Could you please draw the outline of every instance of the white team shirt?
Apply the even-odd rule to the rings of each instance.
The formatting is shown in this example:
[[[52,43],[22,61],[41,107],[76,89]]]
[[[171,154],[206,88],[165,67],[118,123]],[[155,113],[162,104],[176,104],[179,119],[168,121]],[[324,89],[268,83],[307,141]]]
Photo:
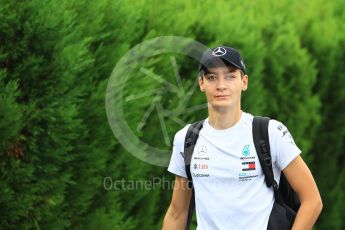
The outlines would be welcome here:
[[[240,119],[233,127],[223,130],[215,130],[208,122],[208,118],[205,120],[195,147],[191,162],[191,172],[195,191],[196,211],[197,222],[198,224],[197,230],[229,229],[234,230],[241,230],[245,229],[254,230],[261,230],[267,229],[269,217],[274,201],[273,189],[266,186],[265,179],[254,145],[252,131],[252,127],[253,115],[243,112]],[[291,161],[302,152],[295,144],[292,137],[285,126],[281,123],[275,120],[270,120],[269,127],[269,136],[273,170],[275,179],[279,184],[280,176],[280,171],[284,169]],[[184,155],[184,143],[185,137],[189,124],[175,134],[173,151],[168,171],[174,174],[187,178],[185,170]]]

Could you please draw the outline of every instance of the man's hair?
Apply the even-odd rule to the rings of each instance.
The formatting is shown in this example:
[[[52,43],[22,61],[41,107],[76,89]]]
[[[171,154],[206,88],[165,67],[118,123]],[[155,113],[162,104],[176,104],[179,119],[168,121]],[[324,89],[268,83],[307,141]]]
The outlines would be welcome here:
[[[240,69],[229,63],[227,63],[226,66],[230,71],[231,72],[235,72],[233,71],[239,70],[240,72],[241,77],[242,79],[244,75],[245,75],[243,71]],[[207,71],[207,68],[204,68],[200,70],[199,77],[201,77],[202,78],[205,74],[209,73]]]

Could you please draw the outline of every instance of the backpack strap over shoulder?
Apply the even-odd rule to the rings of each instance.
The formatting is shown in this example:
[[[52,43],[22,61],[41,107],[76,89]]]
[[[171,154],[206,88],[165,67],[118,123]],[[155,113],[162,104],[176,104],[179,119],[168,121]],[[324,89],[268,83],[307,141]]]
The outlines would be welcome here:
[[[203,126],[203,124],[204,120],[193,123],[193,124],[190,125],[186,134],[184,146],[184,154],[185,168],[188,179],[188,185],[191,190],[192,188],[192,196],[190,202],[187,221],[186,228],[184,229],[189,230],[190,226],[194,212],[195,208],[195,196],[190,168],[191,160],[196,143],[199,136],[199,133]]]
[[[253,120],[253,125],[252,130],[254,143],[261,167],[265,176],[266,185],[269,187],[273,187],[275,199],[278,203],[283,204],[284,202],[279,190],[279,186],[275,180],[274,181],[274,176],[272,166],[272,161],[270,147],[268,128],[270,118],[266,117],[255,116]]]
[[[203,120],[194,123],[190,125],[186,134],[184,146],[184,157],[186,173],[189,181],[189,187],[192,188],[192,179],[190,169],[190,165],[192,156],[197,140],[199,136],[199,133],[203,126],[203,122],[205,122]]]
[[[269,187],[273,187],[274,192],[275,202],[270,215],[268,225],[268,229],[280,229],[283,222],[286,222],[287,229],[291,229],[293,223],[295,219],[296,214],[300,206],[300,202],[296,193],[292,189],[285,177],[283,172],[281,172],[279,187],[275,180],[272,168],[272,161],[270,148],[269,141],[269,135],[268,130],[269,122],[270,118],[264,117],[254,117],[252,130],[254,143],[256,150],[263,172],[265,176],[266,185]],[[281,215],[283,209],[286,215]]]
[[[253,137],[254,143],[256,150],[262,169],[265,176],[265,180],[268,187],[271,187],[274,182],[274,177],[272,167],[272,160],[271,156],[269,140],[268,127],[270,118],[266,117],[263,117],[255,116],[253,120],[253,128],[252,126]]]

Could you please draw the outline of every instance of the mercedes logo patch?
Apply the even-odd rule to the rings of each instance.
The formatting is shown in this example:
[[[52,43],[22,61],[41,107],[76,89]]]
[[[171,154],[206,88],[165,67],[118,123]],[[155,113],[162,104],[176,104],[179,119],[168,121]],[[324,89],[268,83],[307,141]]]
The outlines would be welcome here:
[[[215,56],[222,56],[226,54],[226,50],[222,47],[218,47],[211,53]]]

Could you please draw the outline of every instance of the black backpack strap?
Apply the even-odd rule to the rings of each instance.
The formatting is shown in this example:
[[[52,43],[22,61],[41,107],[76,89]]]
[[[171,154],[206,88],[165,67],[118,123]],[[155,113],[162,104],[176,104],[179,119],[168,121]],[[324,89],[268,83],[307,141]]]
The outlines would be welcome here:
[[[262,169],[265,176],[265,180],[268,187],[271,187],[274,182],[274,177],[272,167],[272,161],[271,157],[269,141],[268,128],[270,118],[266,117],[262,117],[256,116],[253,120],[253,124],[252,128],[253,136],[254,143],[256,150],[261,166]]]
[[[272,162],[268,130],[269,122],[270,118],[266,117],[255,116],[253,120],[253,125],[252,130],[254,143],[261,167],[265,176],[266,185],[269,187],[273,186],[275,198],[277,202],[282,204],[283,202],[281,195],[279,191],[279,187],[277,183],[274,179],[274,176],[272,166]]]
[[[203,120],[194,123],[189,126],[185,139],[184,148],[184,154],[185,168],[187,176],[189,181],[188,183],[188,187],[192,189],[192,196],[190,202],[187,221],[186,228],[186,230],[189,230],[193,215],[195,208],[195,196],[193,186],[192,178],[190,168],[191,160],[196,143],[199,136],[199,133],[203,126]]]
[[[186,134],[184,146],[184,154],[185,168],[186,172],[189,182],[189,188],[191,188],[193,187],[192,183],[192,179],[190,169],[190,165],[192,156],[197,140],[199,136],[199,133],[202,128],[203,124],[203,120],[194,123],[190,125]]]

